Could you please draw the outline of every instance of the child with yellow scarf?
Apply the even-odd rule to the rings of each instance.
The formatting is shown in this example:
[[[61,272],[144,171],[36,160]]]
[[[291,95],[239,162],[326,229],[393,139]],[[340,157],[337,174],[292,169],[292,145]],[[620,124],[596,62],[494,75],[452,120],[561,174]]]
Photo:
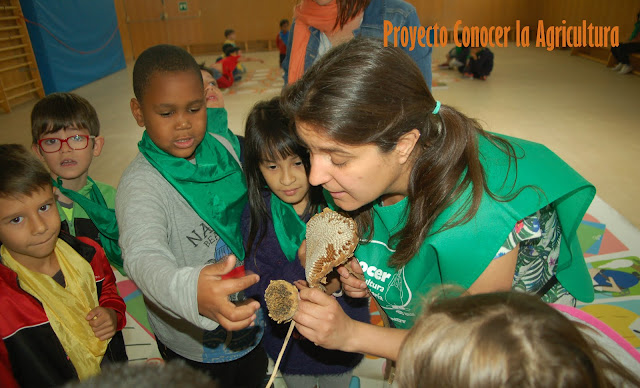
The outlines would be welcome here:
[[[117,292],[114,275],[102,248],[90,238],[76,238],[60,231],[61,224],[49,175],[43,165],[23,147],[18,145],[0,145],[0,296],[0,339],[0,387],[25,386],[58,386],[76,378],[82,380],[100,373],[103,362],[127,361],[121,330],[126,323],[124,302]]]

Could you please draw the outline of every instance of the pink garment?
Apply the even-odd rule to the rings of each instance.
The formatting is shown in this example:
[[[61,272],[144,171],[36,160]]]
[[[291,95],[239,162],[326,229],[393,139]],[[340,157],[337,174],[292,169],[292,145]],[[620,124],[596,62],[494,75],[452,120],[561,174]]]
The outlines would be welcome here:
[[[625,339],[617,332],[603,322],[591,315],[579,309],[565,305],[555,304],[549,304],[557,310],[568,314],[596,328],[615,342],[632,356],[636,361],[640,362],[640,353]]]

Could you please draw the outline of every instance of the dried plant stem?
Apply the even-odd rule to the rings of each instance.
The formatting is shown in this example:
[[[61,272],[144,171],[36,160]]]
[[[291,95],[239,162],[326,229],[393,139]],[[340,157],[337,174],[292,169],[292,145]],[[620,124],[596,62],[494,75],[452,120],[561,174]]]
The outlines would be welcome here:
[[[266,388],[270,388],[277,374],[279,365],[293,330],[295,326],[295,321],[292,320],[288,331],[283,344],[281,350],[275,363],[274,369],[272,373],[271,377],[266,386]]]

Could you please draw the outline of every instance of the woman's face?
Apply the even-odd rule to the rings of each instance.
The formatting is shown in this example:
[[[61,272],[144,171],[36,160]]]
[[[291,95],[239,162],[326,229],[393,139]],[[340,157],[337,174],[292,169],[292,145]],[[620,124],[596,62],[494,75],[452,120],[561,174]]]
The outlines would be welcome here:
[[[372,144],[357,146],[342,144],[320,134],[313,125],[297,122],[296,127],[298,135],[306,145],[310,153],[311,169],[309,176],[309,184],[316,186],[321,186],[329,192],[338,206],[343,209],[349,211],[355,210],[374,201],[384,194],[401,194],[406,195],[407,189],[406,159],[398,152],[398,147],[389,153],[382,153],[378,147]]]

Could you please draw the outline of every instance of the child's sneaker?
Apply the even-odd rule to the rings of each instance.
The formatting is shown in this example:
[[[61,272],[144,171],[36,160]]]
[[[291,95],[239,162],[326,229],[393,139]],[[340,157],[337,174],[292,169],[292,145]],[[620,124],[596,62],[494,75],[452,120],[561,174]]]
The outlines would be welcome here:
[[[616,71],[616,72],[620,70],[623,66],[625,64],[621,63],[618,63],[617,65],[611,68],[612,71]]]
[[[630,65],[626,64],[624,64],[619,71],[619,74],[627,74],[633,71],[632,67]]]
[[[468,73],[466,72],[462,74],[463,78],[473,78],[473,74],[472,73]]]
[[[450,69],[449,63],[442,63],[437,66],[439,70],[440,69]]]
[[[480,79],[484,81],[488,80],[487,79],[487,76],[485,75],[482,76],[478,79]]]

